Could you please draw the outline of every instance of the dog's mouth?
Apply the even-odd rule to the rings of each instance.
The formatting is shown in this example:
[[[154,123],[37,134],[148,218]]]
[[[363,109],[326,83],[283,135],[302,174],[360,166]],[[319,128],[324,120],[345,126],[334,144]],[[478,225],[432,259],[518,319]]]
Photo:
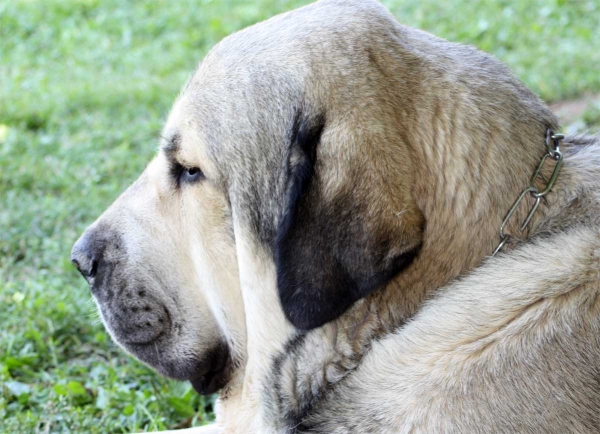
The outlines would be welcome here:
[[[190,359],[179,359],[172,356],[175,349],[182,344],[177,344],[177,324],[173,325],[168,309],[157,305],[156,309],[148,311],[143,310],[143,318],[137,318],[142,314],[128,312],[128,315],[119,317],[112,311],[116,309],[108,309],[108,313],[99,306],[105,325],[115,340],[131,354],[163,375],[181,381],[190,381],[195,391],[202,395],[210,395],[220,390],[228,383],[233,371],[233,363],[228,344],[224,342],[217,343],[214,348]],[[151,317],[152,313],[157,317],[156,322]],[[158,316],[155,312],[159,313],[165,317]]]
[[[181,360],[173,359],[167,356],[168,351],[156,351],[156,346],[152,344],[144,344],[142,345],[128,345],[127,349],[139,359],[147,363],[161,374],[167,377],[182,381],[189,381],[196,392],[202,395],[209,395],[217,392],[227,385],[234,369],[234,365],[227,344],[220,344],[206,355],[194,362],[181,362]]]
[[[223,345],[213,352],[209,369],[196,377],[190,379],[190,382],[196,392],[202,395],[209,395],[215,393],[226,385],[231,374],[232,360],[227,345]]]

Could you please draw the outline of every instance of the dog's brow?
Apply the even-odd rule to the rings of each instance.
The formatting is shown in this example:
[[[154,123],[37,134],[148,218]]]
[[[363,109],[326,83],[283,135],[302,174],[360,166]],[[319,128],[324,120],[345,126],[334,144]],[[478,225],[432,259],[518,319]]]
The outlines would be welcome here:
[[[173,133],[165,136],[161,136],[162,142],[160,146],[160,150],[170,157],[177,153],[179,149],[181,138],[179,133]]]

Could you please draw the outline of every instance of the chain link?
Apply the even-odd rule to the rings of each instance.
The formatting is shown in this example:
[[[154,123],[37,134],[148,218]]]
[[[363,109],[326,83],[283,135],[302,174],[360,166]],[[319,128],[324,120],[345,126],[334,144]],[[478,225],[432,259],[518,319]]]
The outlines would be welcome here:
[[[519,227],[521,231],[525,230],[531,221],[540,204],[541,199],[550,192],[558,176],[563,160],[563,155],[560,150],[560,141],[565,137],[561,134],[554,134],[549,128],[546,132],[546,136],[545,140],[547,152],[543,157],[540,162],[530,181],[530,185],[523,189],[508,211],[500,227],[500,241],[492,256],[495,256],[511,238],[511,234],[506,233],[506,228],[512,217],[515,214],[521,203],[528,195],[535,200],[526,217]],[[546,185],[540,190],[535,184],[548,157],[552,159],[556,162],[552,175]]]

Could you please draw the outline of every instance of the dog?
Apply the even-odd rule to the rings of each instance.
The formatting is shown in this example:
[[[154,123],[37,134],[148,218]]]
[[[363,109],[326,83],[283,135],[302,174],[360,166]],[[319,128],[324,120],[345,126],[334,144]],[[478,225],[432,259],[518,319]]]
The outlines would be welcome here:
[[[83,234],[73,247],[72,260],[88,282],[106,328],[116,343],[163,375],[190,382],[199,393],[220,393],[216,425],[197,432],[258,433],[555,433],[600,431],[600,139],[591,136],[555,137],[556,117],[499,62],[474,48],[452,43],[401,25],[376,0],[323,0],[230,35],[209,52],[176,100],[164,126],[159,153],[136,182]],[[498,255],[490,257],[502,240]]]

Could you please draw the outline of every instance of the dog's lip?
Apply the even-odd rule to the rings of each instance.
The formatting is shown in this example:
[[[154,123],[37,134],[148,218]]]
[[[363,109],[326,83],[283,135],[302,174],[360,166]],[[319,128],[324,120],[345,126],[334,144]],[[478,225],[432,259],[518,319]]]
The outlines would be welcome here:
[[[202,395],[209,395],[214,393],[224,387],[229,379],[230,369],[232,363],[230,355],[228,353],[227,356],[223,357],[221,362],[215,367],[208,372],[195,378],[189,380],[192,386],[196,392]]]
[[[119,342],[124,346],[133,348],[142,349],[149,347],[155,348],[157,344],[165,340],[170,334],[170,330],[163,330],[156,336],[149,340],[145,341],[135,341],[120,340]]]

